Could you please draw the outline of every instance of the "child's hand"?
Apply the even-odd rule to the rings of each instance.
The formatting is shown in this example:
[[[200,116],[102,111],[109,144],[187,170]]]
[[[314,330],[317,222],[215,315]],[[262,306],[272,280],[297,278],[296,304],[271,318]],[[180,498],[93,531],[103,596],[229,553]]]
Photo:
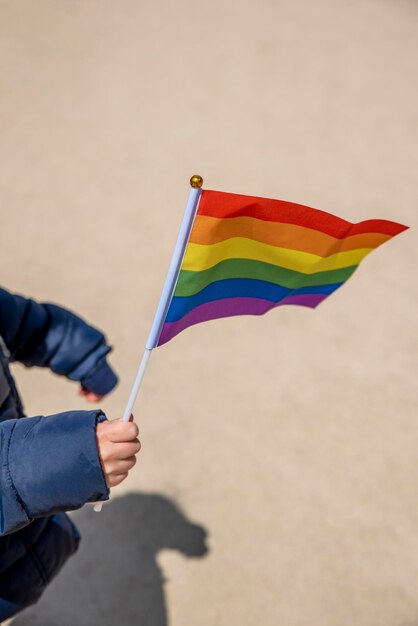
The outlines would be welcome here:
[[[99,395],[95,393],[90,391],[84,387],[80,387],[82,388],[79,391],[79,395],[83,397],[89,402],[93,403],[98,402],[100,402],[104,396],[103,395]]]
[[[96,434],[100,459],[105,476],[107,486],[110,488],[119,484],[127,477],[128,473],[134,466],[136,462],[136,455],[142,447],[138,438],[138,427],[133,421],[132,415],[129,422],[119,420],[106,421],[97,425]]]

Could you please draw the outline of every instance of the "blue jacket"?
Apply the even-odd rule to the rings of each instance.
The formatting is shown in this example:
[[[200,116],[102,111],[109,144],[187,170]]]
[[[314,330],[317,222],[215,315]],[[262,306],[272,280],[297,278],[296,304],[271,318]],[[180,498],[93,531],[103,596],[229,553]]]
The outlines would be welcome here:
[[[66,412],[51,416],[24,417],[23,407],[8,366],[9,361],[18,361],[28,366],[48,367],[55,373],[80,382],[83,387],[102,396],[115,386],[117,378],[105,360],[109,349],[102,333],[88,325],[69,311],[51,304],[41,304],[0,289],[0,579],[0,622],[38,600],[49,581],[56,575],[69,556],[76,551],[80,538],[76,528],[64,512],[81,507],[84,503],[108,499],[108,492],[98,454],[95,431],[97,423],[107,419],[100,410]]]

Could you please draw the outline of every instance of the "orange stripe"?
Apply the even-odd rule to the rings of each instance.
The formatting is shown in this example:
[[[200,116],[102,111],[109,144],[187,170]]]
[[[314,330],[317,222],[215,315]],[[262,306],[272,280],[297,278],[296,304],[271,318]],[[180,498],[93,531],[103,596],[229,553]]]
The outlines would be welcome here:
[[[324,257],[340,252],[354,250],[360,248],[374,249],[391,238],[391,235],[376,233],[357,234],[343,239],[338,239],[324,233],[308,228],[291,224],[266,221],[248,217],[225,218],[216,218],[197,214],[190,237],[190,243],[209,245],[220,242],[233,237],[239,237],[252,239],[270,245],[307,252]]]

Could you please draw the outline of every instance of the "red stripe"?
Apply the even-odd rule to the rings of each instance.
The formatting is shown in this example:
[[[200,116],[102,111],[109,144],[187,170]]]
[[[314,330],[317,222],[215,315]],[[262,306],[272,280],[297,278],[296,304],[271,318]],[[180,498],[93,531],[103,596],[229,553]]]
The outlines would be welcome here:
[[[377,233],[394,236],[407,229],[409,227],[390,221],[377,219],[369,220],[354,224],[324,211],[285,201],[248,196],[208,190],[203,190],[197,214],[220,218],[228,218],[244,216],[268,221],[294,224],[322,232],[339,239],[358,234],[369,233]]]

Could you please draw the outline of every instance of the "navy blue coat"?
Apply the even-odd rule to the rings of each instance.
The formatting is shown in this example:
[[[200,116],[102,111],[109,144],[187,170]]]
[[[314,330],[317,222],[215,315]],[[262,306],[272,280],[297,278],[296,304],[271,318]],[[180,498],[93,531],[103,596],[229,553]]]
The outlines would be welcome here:
[[[76,551],[80,538],[76,528],[64,512],[81,507],[84,503],[108,499],[108,492],[98,454],[95,431],[97,423],[107,419],[100,410],[66,412],[50,416],[24,417],[23,407],[8,366],[10,361],[18,361],[28,366],[47,366],[55,373],[80,382],[83,387],[102,396],[115,386],[117,378],[105,360],[110,349],[101,333],[67,310],[51,304],[41,304],[0,289],[0,579],[0,622],[38,600],[49,581],[56,575],[68,557]]]

